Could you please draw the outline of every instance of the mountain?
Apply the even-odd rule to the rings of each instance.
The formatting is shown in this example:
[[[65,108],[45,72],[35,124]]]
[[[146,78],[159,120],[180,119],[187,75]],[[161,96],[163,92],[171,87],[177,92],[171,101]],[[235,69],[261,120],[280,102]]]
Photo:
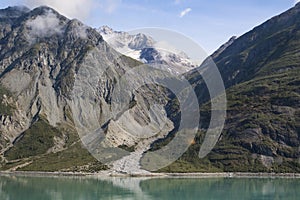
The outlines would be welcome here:
[[[227,116],[225,126],[217,144],[210,154],[203,160],[196,157],[205,133],[200,133],[196,140],[197,144],[193,145],[187,153],[177,162],[163,170],[164,171],[212,171],[271,172],[300,172],[299,158],[300,148],[300,89],[300,4],[298,3],[295,7],[271,19],[243,35],[231,41],[214,53],[211,57],[215,62],[222,76],[226,89],[228,103],[227,108]],[[199,100],[208,99],[209,94],[205,91],[202,77],[196,71],[192,71],[187,76],[197,92]],[[202,126],[207,127],[210,115],[209,110],[210,106],[208,102],[202,108]],[[207,67],[205,61],[201,67]]]
[[[238,38],[232,38],[218,50],[199,67],[186,72],[192,65],[182,63],[187,57],[176,54],[162,52],[156,48],[156,42],[148,36],[140,34],[132,35],[122,32],[116,32],[106,27],[99,31],[84,25],[80,21],[68,19],[49,7],[39,7],[33,10],[23,7],[11,7],[0,10],[0,170],[61,171],[80,171],[95,172],[109,168],[113,171],[132,173],[147,173],[140,167],[146,163],[153,150],[162,149],[179,135],[189,135],[190,130],[199,129],[196,138],[177,139],[178,145],[171,149],[174,155],[183,147],[190,145],[189,149],[174,163],[158,171],[167,172],[210,172],[229,171],[252,172],[299,172],[300,98],[300,60],[299,56],[300,42],[300,3],[284,13],[271,19]],[[202,75],[210,69],[211,59],[216,63],[225,84],[228,103],[226,123],[216,145],[210,153],[202,159],[198,157],[212,115],[210,97]],[[185,77],[189,84],[179,79],[175,80],[161,70],[145,67],[142,62],[167,64],[172,67],[171,74],[185,71]],[[197,117],[199,110],[191,100],[188,91],[190,84],[195,92],[197,104],[199,103],[201,116],[199,125]],[[120,53],[120,48],[136,53],[138,61]],[[183,117],[190,121],[197,120],[197,125],[189,124],[180,129],[180,122]],[[179,97],[164,85],[177,86]],[[184,109],[180,108],[179,100],[183,101]],[[107,39],[109,35],[113,35],[111,40]],[[170,63],[169,56],[174,58]]]
[[[1,22],[0,53],[1,105],[0,126],[1,134],[0,138],[1,160],[2,169],[16,169],[20,166],[33,170],[72,170],[77,166],[93,166],[103,168],[86,150],[82,148],[71,118],[67,100],[71,90],[76,69],[84,57],[89,48],[108,48],[99,34],[92,29],[86,27],[77,20],[70,20],[62,16],[52,9],[47,7],[40,7],[33,10],[17,7],[12,7],[0,10]],[[70,155],[74,158],[71,162]]]
[[[167,49],[160,44],[159,41],[156,41],[151,37],[141,33],[135,34],[130,34],[126,32],[119,31],[115,31],[107,26],[101,26],[98,30],[108,44],[121,53],[139,61],[146,64],[155,64],[166,65],[162,68],[176,74],[181,74],[186,72],[190,70],[195,67],[197,63],[195,63],[183,52],[175,49],[171,50],[170,48]]]
[[[141,63],[119,53],[110,47],[96,30],[86,26],[76,19],[70,20],[48,7],[39,7],[33,10],[21,7],[10,7],[0,11],[0,112],[0,131],[1,170],[8,170],[76,171],[97,171],[108,167],[96,160],[90,153],[95,153],[91,148],[89,153],[82,145],[88,145],[84,139],[87,133],[92,132],[97,124],[105,129],[106,140],[100,144],[111,149],[131,148],[135,145],[141,146],[136,154],[132,155],[136,160],[136,170],[138,170],[138,156],[148,149],[151,141],[163,136],[158,135],[140,144],[141,140],[127,133],[139,134],[139,130],[145,126],[151,131],[156,131],[163,122],[165,129],[160,133],[163,135],[172,130],[173,124],[166,116],[165,110],[158,106],[149,109],[148,105],[157,104],[167,104],[169,97],[163,93],[161,88],[152,86],[142,87],[135,92],[122,93],[122,101],[129,95],[131,105],[126,108],[126,102],[120,102],[114,108],[112,96],[118,85],[118,81],[125,73]],[[139,71],[143,81],[147,79],[144,71]],[[118,115],[112,118],[109,111],[114,110]],[[131,83],[140,83],[137,79]]]

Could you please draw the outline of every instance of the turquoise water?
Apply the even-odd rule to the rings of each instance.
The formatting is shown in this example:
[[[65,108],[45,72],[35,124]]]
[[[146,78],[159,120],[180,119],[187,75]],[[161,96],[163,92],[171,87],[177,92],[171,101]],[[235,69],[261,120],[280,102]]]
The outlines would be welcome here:
[[[183,178],[155,178],[151,179],[143,178],[109,178],[105,179],[85,178],[73,178],[69,177],[65,178],[33,177],[11,177],[0,177],[0,199],[4,200],[94,200],[105,199],[109,200],[128,199],[134,199],[138,200],[143,199],[168,199],[172,200],[181,199],[185,200],[202,199],[257,199],[265,200],[266,199],[282,199],[286,200],[291,199],[300,199],[300,179],[274,179],[264,178],[260,179],[234,178],[189,179]]]

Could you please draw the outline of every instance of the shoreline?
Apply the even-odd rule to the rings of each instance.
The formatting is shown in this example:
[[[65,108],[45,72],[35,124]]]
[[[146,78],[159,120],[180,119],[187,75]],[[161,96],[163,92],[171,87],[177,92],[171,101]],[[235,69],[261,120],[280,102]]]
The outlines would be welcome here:
[[[0,171],[0,176],[14,176],[37,177],[76,177],[99,178],[119,177],[130,178],[300,178],[300,173],[257,173],[237,172],[233,172],[211,173],[160,173],[138,174],[127,174],[115,172],[107,171],[96,173],[74,172],[47,172],[25,171]]]

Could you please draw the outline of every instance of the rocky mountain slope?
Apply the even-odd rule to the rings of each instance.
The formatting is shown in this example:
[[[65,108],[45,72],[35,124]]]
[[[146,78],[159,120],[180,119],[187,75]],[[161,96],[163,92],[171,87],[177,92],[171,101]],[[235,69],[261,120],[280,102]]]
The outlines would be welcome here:
[[[199,133],[197,144],[193,145],[187,153],[180,160],[164,170],[169,171],[211,171],[229,171],[300,172],[300,121],[300,47],[300,4],[298,3],[295,7],[271,19],[231,42],[214,53],[212,57],[218,67],[224,81],[228,100],[227,117],[225,127],[215,148],[206,158],[201,160],[197,158],[197,152],[200,148],[204,133]],[[195,87],[200,101],[207,99],[208,93],[203,90],[204,86],[201,76],[196,72],[191,72],[188,76]],[[206,128],[209,121],[209,103],[202,107],[202,127]]]
[[[140,168],[140,159],[145,160],[144,153],[160,148],[169,142],[177,133],[181,114],[178,107],[178,101],[170,91],[165,88],[149,84],[139,88],[140,83],[151,82],[153,78],[149,74],[164,80],[168,76],[158,71],[141,70],[139,67],[142,63],[119,53],[112,48],[95,29],[89,28],[77,20],[69,20],[49,7],[41,7],[31,10],[21,7],[11,7],[0,11],[0,140],[1,170],[77,171],[98,171],[110,167],[115,170],[126,172],[143,172]],[[300,112],[299,108],[300,100],[300,57],[300,3],[295,7],[257,27],[238,38],[233,38],[211,56],[217,65],[227,89],[228,105],[225,127],[214,149],[204,159],[199,159],[198,153],[204,139],[211,115],[209,97],[206,86],[198,70],[192,70],[185,75],[195,90],[201,107],[201,117],[199,133],[194,140],[182,141],[182,144],[188,142],[192,145],[181,158],[161,171],[176,172],[205,171],[300,172],[299,156]],[[100,31],[106,37],[111,34],[117,35],[120,39],[113,39],[111,44],[117,48],[125,48],[137,52],[139,61],[154,62],[165,62],[151,46],[155,41],[143,35],[131,36],[125,33],[112,31],[106,27]],[[113,160],[110,166],[105,166],[91,155],[101,159]],[[209,67],[209,58],[199,68],[201,72]],[[111,149],[126,156],[121,159],[116,155],[112,156]],[[146,137],[141,134],[140,130],[157,134]],[[99,126],[103,132],[105,139],[98,136]],[[99,153],[99,148],[105,148],[106,152]],[[126,76],[130,81],[120,82]],[[127,86],[134,87],[136,91],[132,91]],[[88,152],[83,146],[90,146]],[[180,62],[176,62],[177,66],[181,67]],[[189,118],[194,118],[192,111]]]
[[[1,111],[0,138],[1,168],[15,170],[59,170],[66,171],[83,170],[92,171],[107,168],[89,154],[83,146],[79,136],[84,137],[96,127],[105,126],[106,140],[101,144],[109,148],[140,146],[139,139],[127,133],[139,134],[138,131],[145,126],[151,131],[156,131],[164,123],[165,129],[159,133],[165,135],[172,129],[173,123],[167,118],[164,110],[160,107],[149,109],[148,105],[159,103],[163,105],[168,103],[168,96],[159,88],[150,86],[138,89],[136,93],[127,92],[131,99],[132,104],[124,110],[121,101],[115,111],[120,113],[114,118],[110,115],[112,108],[112,94],[118,79],[128,71],[141,63],[123,55],[117,52],[108,45],[97,31],[84,25],[77,20],[69,20],[52,9],[47,7],[40,7],[33,10],[17,7],[11,7],[0,11],[0,95]],[[140,155],[150,147],[144,139],[142,147],[138,151]],[[160,109],[155,116],[148,113],[156,109]]]
[[[141,33],[137,34],[130,34],[126,32],[119,31],[115,31],[107,26],[103,26],[98,29],[99,33],[103,36],[104,40],[108,42],[108,44],[121,53],[139,61],[146,64],[158,64],[165,65],[164,68],[175,74],[181,74],[186,72],[190,70],[195,67],[197,63],[191,59],[183,52],[174,48],[170,49],[170,48],[167,49],[160,44],[159,41],[156,41],[151,37]]]

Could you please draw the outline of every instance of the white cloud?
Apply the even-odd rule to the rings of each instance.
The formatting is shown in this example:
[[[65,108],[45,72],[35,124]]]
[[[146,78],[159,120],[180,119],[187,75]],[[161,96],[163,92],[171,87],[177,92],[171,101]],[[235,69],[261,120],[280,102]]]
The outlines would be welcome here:
[[[295,4],[300,2],[300,0],[295,0]]]
[[[180,13],[180,18],[184,17],[186,15],[193,10],[191,8],[187,8]]]
[[[44,5],[48,6],[53,8],[62,14],[69,18],[76,18],[80,20],[85,21],[90,15],[93,9],[96,8],[102,9],[104,12],[109,13],[113,13],[118,7],[122,2],[122,0],[22,0],[24,3],[30,7],[36,7]]]
[[[89,16],[91,11],[97,4],[95,0],[23,0],[25,4],[26,4],[31,7],[35,7],[43,5],[45,5],[53,8],[62,14],[70,18],[76,18],[82,20],[86,20]]]
[[[62,31],[63,27],[58,23],[60,22],[56,15],[50,11],[45,14],[46,15],[37,16],[36,18],[29,21],[26,24],[29,30],[28,36],[28,40],[31,42],[36,41],[34,40],[38,37],[48,37],[55,34],[61,34],[63,30]]]

